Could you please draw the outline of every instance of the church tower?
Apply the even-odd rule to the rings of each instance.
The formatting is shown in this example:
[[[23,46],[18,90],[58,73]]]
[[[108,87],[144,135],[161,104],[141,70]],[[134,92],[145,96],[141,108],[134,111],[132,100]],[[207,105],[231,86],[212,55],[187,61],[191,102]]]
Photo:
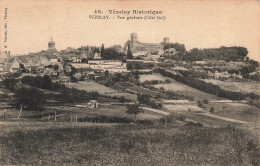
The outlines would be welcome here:
[[[137,33],[133,32],[132,34],[131,32],[131,42],[133,43],[138,41],[138,38]]]
[[[164,37],[163,40],[163,42],[167,44],[168,42],[169,44],[169,37]]]
[[[48,50],[54,50],[55,48],[55,43],[51,37],[51,41],[49,42],[48,43]]]

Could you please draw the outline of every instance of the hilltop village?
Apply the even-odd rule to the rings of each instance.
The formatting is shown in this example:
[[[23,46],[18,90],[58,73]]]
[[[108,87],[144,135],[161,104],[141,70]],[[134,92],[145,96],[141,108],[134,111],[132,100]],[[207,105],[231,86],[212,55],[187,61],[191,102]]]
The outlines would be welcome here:
[[[188,51],[183,43],[171,42],[167,36],[157,43],[147,43],[138,38],[138,33],[131,33],[129,38],[123,46],[117,44],[106,48],[103,43],[98,46],[82,46],[78,48],[68,48],[58,51],[54,39],[46,43],[47,49],[39,52],[17,56],[11,55],[9,51],[1,52],[0,67],[0,121],[3,133],[0,142],[2,153],[0,162],[8,165],[25,164],[61,165],[65,163],[75,165],[119,165],[127,163],[131,165],[167,165],[172,162],[176,165],[201,165],[205,164],[214,165],[247,165],[251,163],[259,163],[259,143],[248,132],[256,130],[251,128],[258,125],[260,114],[259,63],[249,58],[247,48],[238,46],[202,49],[194,48]],[[6,129],[7,124],[12,127]]]
[[[240,47],[226,47],[207,49],[202,50],[195,48],[189,51],[186,50],[184,44],[174,43],[170,43],[170,39],[167,37],[163,38],[162,42],[156,43],[145,43],[139,41],[137,33],[132,33],[129,40],[125,43],[123,47],[120,45],[115,45],[105,49],[103,45],[98,47],[96,46],[82,46],[79,48],[73,48],[69,47],[64,50],[58,51],[55,47],[55,43],[52,39],[48,44],[48,49],[40,52],[19,56],[11,56],[9,51],[1,52],[0,66],[1,80],[10,73],[20,73],[23,75],[37,75],[41,76],[46,75],[53,77],[57,80],[64,81],[64,79],[68,81],[75,76],[87,77],[94,72],[95,78],[99,76],[100,73],[107,71],[111,73],[127,73],[132,71],[149,72],[159,67],[163,67],[174,72],[186,72],[198,78],[210,78],[218,80],[255,81],[259,81],[258,62],[251,60],[247,57],[247,52],[246,48]],[[89,72],[82,73],[83,70],[88,70]]]

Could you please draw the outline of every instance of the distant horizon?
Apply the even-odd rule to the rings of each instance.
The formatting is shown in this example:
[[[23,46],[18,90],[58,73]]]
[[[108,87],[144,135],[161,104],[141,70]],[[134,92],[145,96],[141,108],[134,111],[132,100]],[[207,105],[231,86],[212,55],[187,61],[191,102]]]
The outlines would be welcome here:
[[[7,49],[3,48],[4,38],[4,32],[2,27],[0,30],[0,51],[10,51],[12,55],[18,54],[23,55],[39,52],[48,49],[47,45],[51,38],[55,41],[57,50],[62,50],[68,47],[77,48],[84,46],[101,46],[103,42],[105,47],[109,47],[118,44],[124,47],[124,43],[130,39],[130,33],[135,32],[138,34],[138,40],[141,42],[158,43],[162,42],[163,37],[169,37],[171,43],[176,43],[184,44],[187,50],[194,48],[202,49],[237,46],[248,48],[248,56],[252,59],[260,61],[260,7],[259,2],[251,0],[247,1],[240,0],[236,1],[202,1],[198,0],[188,1],[171,1],[167,0],[163,2],[154,0],[148,1],[144,0],[138,1],[127,1],[111,0],[109,4],[102,1],[84,1],[78,0],[74,1],[66,0],[62,1],[58,0],[54,1],[40,1],[27,0],[21,1],[15,0],[10,3],[6,0],[0,1],[0,25],[3,27],[5,8],[7,8]],[[114,10],[112,9],[128,11],[133,10],[162,11],[162,15],[166,16],[166,20],[123,20],[117,19],[117,14],[110,15],[115,17],[115,19],[108,20],[90,19],[89,15],[93,15],[95,10],[100,10],[108,15],[108,10]],[[125,13],[120,16],[127,16]]]

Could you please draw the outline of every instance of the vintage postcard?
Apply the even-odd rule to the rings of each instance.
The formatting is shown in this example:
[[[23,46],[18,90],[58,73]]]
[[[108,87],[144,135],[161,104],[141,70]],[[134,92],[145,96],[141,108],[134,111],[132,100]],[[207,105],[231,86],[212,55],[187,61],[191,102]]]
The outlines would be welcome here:
[[[185,1],[175,0],[142,0],[138,1],[122,0],[48,0],[0,0],[0,165],[92,165],[173,166],[208,165],[260,166],[260,160],[260,52],[260,2],[256,0],[189,0]]]

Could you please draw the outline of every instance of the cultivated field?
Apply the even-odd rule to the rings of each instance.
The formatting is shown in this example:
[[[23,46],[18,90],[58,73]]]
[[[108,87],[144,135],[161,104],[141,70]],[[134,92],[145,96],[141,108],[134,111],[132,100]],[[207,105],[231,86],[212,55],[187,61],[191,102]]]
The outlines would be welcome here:
[[[223,89],[236,92],[249,93],[254,92],[252,93],[260,94],[260,84],[256,82],[235,82],[223,81],[211,79],[203,79],[203,81],[217,85],[218,85]]]

